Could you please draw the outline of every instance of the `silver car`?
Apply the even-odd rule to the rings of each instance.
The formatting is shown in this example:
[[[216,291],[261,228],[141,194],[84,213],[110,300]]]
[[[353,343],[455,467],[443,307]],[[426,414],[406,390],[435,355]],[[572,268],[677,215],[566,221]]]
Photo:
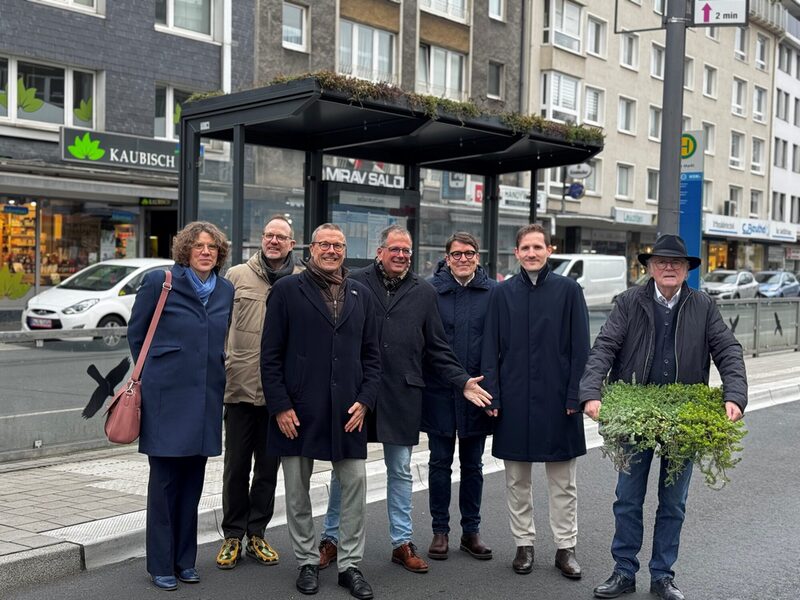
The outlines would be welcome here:
[[[713,297],[721,299],[755,298],[760,286],[751,272],[747,271],[737,271],[733,270],[717,269],[706,274],[703,278],[700,285],[701,290]]]
[[[795,297],[800,295],[800,283],[792,273],[781,271],[762,271],[755,274],[756,279],[760,285],[758,295],[762,297]]]

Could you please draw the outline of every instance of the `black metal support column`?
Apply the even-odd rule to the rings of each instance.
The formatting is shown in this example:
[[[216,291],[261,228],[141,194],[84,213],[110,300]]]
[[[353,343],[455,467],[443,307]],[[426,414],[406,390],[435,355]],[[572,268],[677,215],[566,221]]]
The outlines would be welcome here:
[[[415,271],[419,271],[419,242],[421,227],[420,203],[421,199],[420,186],[421,186],[420,167],[415,164],[408,164],[404,166],[404,189],[417,192],[416,197],[417,195],[414,211],[415,218],[412,220],[413,224],[410,231],[412,235],[412,246],[414,253],[412,260],[412,267]]]
[[[499,179],[497,175],[487,175],[484,182],[485,186],[484,229],[484,234],[485,246],[488,251],[488,255],[483,266],[491,277],[495,277],[497,272],[499,251],[498,247],[499,235]]]
[[[181,119],[180,138],[181,142],[180,157],[181,165],[179,177],[178,225],[179,229],[197,218],[199,199],[199,173],[200,159],[199,155],[200,147],[200,138],[188,119]]]
[[[245,150],[244,146],[245,138],[245,126],[237,125],[233,131],[233,165],[232,188],[232,213],[231,236],[232,240],[231,265],[237,265],[241,263],[243,254],[244,204],[244,184]]]
[[[305,193],[304,222],[304,241],[307,246],[311,241],[311,235],[316,227],[327,221],[327,202],[322,196],[322,173],[323,153],[318,151],[306,152],[304,170],[304,189]]]
[[[537,180],[538,170],[533,168],[530,172],[530,192],[529,223],[536,223],[537,217]]]

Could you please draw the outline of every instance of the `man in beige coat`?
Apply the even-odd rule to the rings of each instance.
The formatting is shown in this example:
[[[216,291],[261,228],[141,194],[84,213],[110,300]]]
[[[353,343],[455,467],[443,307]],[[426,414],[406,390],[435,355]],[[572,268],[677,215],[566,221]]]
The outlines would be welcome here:
[[[233,569],[241,556],[241,541],[246,533],[248,540],[244,552],[260,564],[273,566],[279,562],[278,554],[263,537],[273,513],[279,458],[268,456],[266,440],[269,415],[265,403],[260,374],[260,356],[261,340],[266,311],[266,301],[273,284],[280,278],[300,271],[293,261],[292,250],[295,244],[292,227],[284,216],[274,216],[265,225],[262,236],[261,250],[245,263],[231,268],[226,275],[235,287],[234,305],[227,343],[225,406],[225,446],[223,488],[223,513],[222,528],[225,539],[216,559],[219,569]],[[251,466],[254,477],[250,483]]]

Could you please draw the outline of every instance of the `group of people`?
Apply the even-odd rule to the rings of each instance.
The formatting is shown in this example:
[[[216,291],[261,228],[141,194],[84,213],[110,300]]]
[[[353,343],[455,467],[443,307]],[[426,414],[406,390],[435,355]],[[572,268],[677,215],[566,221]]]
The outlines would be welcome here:
[[[492,454],[504,461],[509,520],[516,551],[511,567],[519,575],[533,571],[535,534],[532,494],[532,462],[544,462],[548,488],[550,523],[556,546],[554,565],[566,577],[578,580],[576,458],[586,453],[583,415],[598,418],[603,380],[661,384],[708,382],[710,355],[720,369],[728,418],[740,419],[748,396],[741,348],[708,297],[689,289],[684,280],[700,260],[688,255],[679,236],[661,235],[652,252],[638,256],[653,276],[648,285],[623,292],[590,351],[588,312],[579,283],[550,271],[547,260],[551,251],[548,231],[533,223],[518,230],[515,251],[520,273],[499,285],[482,269],[478,239],[464,231],[451,235],[433,275],[427,281],[413,272],[411,232],[395,224],[382,231],[373,264],[350,272],[344,265],[347,241],[341,227],[327,222],[312,232],[308,260],[299,266],[293,258],[294,234],[290,222],[278,215],[265,224],[260,252],[217,278],[228,252],[225,237],[212,223],[189,223],[175,238],[172,288],[144,367],[140,449],[151,461],[147,511],[147,571],[161,590],[200,581],[195,567],[197,512],[207,457],[221,454],[224,398],[223,544],[215,560],[219,569],[233,569],[244,553],[262,565],[277,565],[280,556],[264,537],[272,516],[279,465],[283,467],[288,528],[299,571],[295,588],[305,595],[319,592],[319,570],[336,563],[339,583],[358,599],[372,599],[374,592],[359,568],[364,555],[367,442],[381,442],[387,475],[387,503],[391,561],[416,574],[430,569],[413,540],[411,455],[421,430],[427,434],[429,450],[429,489],[432,537],[426,556],[435,561],[449,558],[451,474],[456,445],[460,464],[459,506],[461,530],[458,549],[481,561],[493,558],[481,535],[482,460],[487,435],[493,435]],[[653,452],[635,458],[630,473],[618,474],[612,576],[593,591],[598,598],[613,598],[634,590],[643,533],[642,509]],[[662,463],[650,574],[652,591],[665,600],[683,599],[673,580],[691,470],[690,464],[676,484],[667,487]],[[134,359],[140,350],[164,280],[163,272],[146,275],[133,309],[128,336]],[[314,528],[309,490],[315,459],[332,462],[329,505],[318,545]]]

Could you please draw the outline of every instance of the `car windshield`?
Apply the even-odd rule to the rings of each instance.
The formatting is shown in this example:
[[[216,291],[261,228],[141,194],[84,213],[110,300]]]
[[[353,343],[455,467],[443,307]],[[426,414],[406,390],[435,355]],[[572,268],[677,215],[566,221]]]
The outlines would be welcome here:
[[[737,279],[737,273],[723,272],[711,272],[706,274],[704,278],[705,281],[711,283],[736,283]]]
[[[93,291],[104,291],[113,287],[139,267],[131,266],[107,264],[98,264],[87,268],[77,274],[69,280],[59,285],[58,287],[64,289],[84,290]]]
[[[779,284],[781,279],[781,273],[775,273],[763,272],[761,273],[756,273],[755,277],[758,283],[775,284]]]
[[[555,258],[549,258],[549,263],[552,271],[560,275],[564,275],[564,271],[569,263],[569,259]]]

